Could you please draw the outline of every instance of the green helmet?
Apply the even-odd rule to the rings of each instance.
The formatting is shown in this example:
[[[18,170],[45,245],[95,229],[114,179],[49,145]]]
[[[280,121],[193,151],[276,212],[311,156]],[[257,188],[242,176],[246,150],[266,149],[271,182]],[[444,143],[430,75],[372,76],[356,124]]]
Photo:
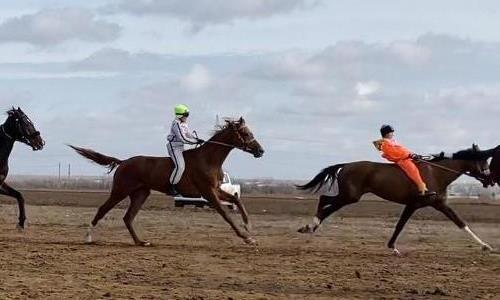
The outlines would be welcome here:
[[[175,106],[175,115],[178,117],[187,116],[185,117],[189,116],[189,109],[186,105],[180,104]]]

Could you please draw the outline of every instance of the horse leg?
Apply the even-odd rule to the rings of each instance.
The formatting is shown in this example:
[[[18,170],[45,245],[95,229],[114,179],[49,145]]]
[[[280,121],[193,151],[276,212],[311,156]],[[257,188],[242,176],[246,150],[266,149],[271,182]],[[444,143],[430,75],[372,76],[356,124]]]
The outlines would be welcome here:
[[[330,196],[322,195],[319,202],[317,212],[312,224],[308,224],[304,226],[297,231],[300,233],[314,233],[319,228],[323,221],[331,215],[345,206],[354,203],[358,200],[346,200],[347,198],[339,196]]]
[[[483,250],[488,251],[492,251],[493,249],[490,245],[481,240],[469,227],[454,211],[454,210],[444,203],[440,203],[436,205],[433,207],[445,215],[452,221],[462,230],[463,230],[471,236],[475,241],[481,245]]]
[[[25,225],[26,216],[25,211],[25,201],[21,193],[11,187],[4,182],[0,187],[0,194],[12,197],[16,199],[18,203],[19,211],[19,221],[17,225],[17,228],[21,230],[24,229]]]
[[[140,240],[135,231],[132,224],[137,214],[150,194],[150,190],[138,190],[130,195],[130,205],[128,210],[126,214],[123,219],[126,226],[134,241],[137,246],[151,246],[150,242]]]
[[[412,206],[408,205],[409,206],[406,206],[400,218],[399,222],[398,222],[394,233],[388,244],[388,247],[393,250],[393,254],[397,256],[401,255],[397,248],[395,246],[396,241],[399,235],[404,228],[408,221],[414,213],[416,210],[416,208]]]
[[[248,213],[245,207],[240,198],[237,197],[226,192],[219,188],[217,191],[218,193],[219,198],[224,201],[227,201],[236,205],[238,208],[240,214],[244,223],[244,227],[247,232],[250,232],[251,226],[249,219]]]
[[[257,243],[256,240],[251,237],[248,233],[242,232],[229,215],[224,209],[217,194],[216,190],[211,190],[209,191],[202,192],[202,196],[209,201],[212,206],[223,218],[232,228],[237,235],[239,237],[243,239],[245,243],[253,245]]]
[[[87,230],[86,239],[86,243],[93,243],[92,230],[96,227],[98,223],[110,210],[114,208],[117,204],[125,199],[127,195],[119,191],[114,187],[111,194],[106,202],[99,208],[97,213]]]

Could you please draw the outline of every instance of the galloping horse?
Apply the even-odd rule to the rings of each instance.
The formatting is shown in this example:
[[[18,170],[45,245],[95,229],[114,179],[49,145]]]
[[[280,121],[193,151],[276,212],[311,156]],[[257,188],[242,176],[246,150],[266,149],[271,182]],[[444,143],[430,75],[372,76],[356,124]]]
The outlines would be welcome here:
[[[42,150],[45,144],[44,140],[41,137],[40,132],[36,130],[34,125],[27,115],[18,107],[17,109],[13,108],[7,112],[8,117],[4,124],[0,125],[0,194],[15,198],[17,199],[19,210],[19,221],[17,225],[18,229],[24,229],[26,217],[24,199],[22,194],[5,183],[9,171],[8,160],[14,146],[14,142],[21,142],[31,147],[35,151]]]
[[[500,187],[500,146],[497,146],[493,155],[493,157],[490,164],[490,172],[489,181],[485,183],[488,187],[489,185],[493,186],[497,183]]]
[[[252,154],[257,158],[263,156],[264,150],[254,137],[242,117],[237,121],[226,121],[225,125],[208,141],[201,147],[184,152],[186,163],[185,173],[176,188],[182,195],[196,198],[201,196],[209,201],[211,205],[224,219],[229,224],[239,237],[249,244],[257,243],[250,235],[249,231],[250,225],[247,211],[240,199],[223,191],[220,187],[219,176],[222,172],[222,165],[231,151],[236,148]],[[149,242],[142,241],[137,235],[132,225],[133,220],[150,194],[151,190],[167,193],[169,178],[174,166],[171,158],[137,156],[123,161],[116,158],[106,156],[91,150],[70,146],[81,155],[101,165],[109,167],[110,172],[116,168],[111,194],[107,202],[101,206],[90,226],[87,235],[87,241],[92,242],[91,231],[108,212],[126,197],[130,197],[130,206],[123,219],[136,245],[141,246],[151,246]],[[221,201],[228,201],[237,205],[245,225],[245,232],[239,228],[221,205]]]
[[[465,173],[480,180],[489,174],[487,159],[493,155],[493,150],[480,151],[476,144],[470,149],[461,151],[454,154],[452,159],[438,159],[432,162],[419,161],[418,166],[430,190],[438,192],[437,196],[425,199],[419,197],[416,187],[397,165],[363,161],[336,165],[326,168],[310,182],[297,188],[304,190],[313,190],[317,191],[328,182],[338,185],[338,196],[321,195],[317,212],[312,224],[307,225],[298,230],[302,233],[314,233],[326,218],[343,207],[359,201],[363,194],[372,193],[386,200],[406,205],[395,231],[388,245],[395,255],[401,255],[395,246],[397,238],[415,211],[421,208],[430,206],[441,212],[460,228],[468,233],[486,250],[493,250],[490,246],[484,242],[475,234],[470,229],[446,202],[447,187],[459,177]]]

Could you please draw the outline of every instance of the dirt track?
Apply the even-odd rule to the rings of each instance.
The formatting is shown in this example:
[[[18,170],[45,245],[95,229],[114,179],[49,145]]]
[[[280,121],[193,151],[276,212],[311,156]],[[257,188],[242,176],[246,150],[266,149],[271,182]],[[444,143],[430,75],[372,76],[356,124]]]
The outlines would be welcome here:
[[[97,232],[95,245],[83,245],[84,226],[93,217],[96,208],[65,206],[28,206],[29,228],[21,233],[16,231],[17,207],[3,197],[0,212],[0,299],[320,299],[500,299],[500,256],[483,254],[469,238],[437,214],[425,211],[409,224],[399,243],[404,258],[393,258],[384,246],[392,232],[400,208],[383,202],[368,201],[345,211],[329,221],[315,236],[295,234],[296,228],[311,220],[309,215],[314,209],[315,202],[260,199],[246,200],[253,214],[254,232],[260,244],[257,248],[246,246],[240,242],[218,216],[207,210],[175,210],[165,203],[163,198],[156,196],[147,210],[142,212],[136,220],[136,226],[140,235],[155,243],[153,248],[138,248],[133,246],[121,219],[125,211],[116,208],[105,220]],[[478,234],[496,247],[500,247],[500,205],[454,205]],[[76,204],[94,205],[106,199],[102,193],[26,193],[28,203],[47,204]]]

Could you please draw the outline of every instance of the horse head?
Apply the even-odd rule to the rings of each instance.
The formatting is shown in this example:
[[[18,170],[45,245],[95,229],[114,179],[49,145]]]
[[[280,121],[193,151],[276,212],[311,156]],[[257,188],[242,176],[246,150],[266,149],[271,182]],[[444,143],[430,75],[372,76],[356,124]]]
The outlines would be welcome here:
[[[492,187],[496,184],[500,185],[500,146],[496,146],[498,147],[494,148],[492,159],[490,165],[490,175],[489,177],[490,181],[489,183]]]
[[[488,150],[482,151],[477,144],[473,144],[471,148],[457,152],[453,156],[453,160],[461,160],[465,162],[463,167],[465,172],[479,180],[485,187],[489,185],[488,183],[490,175],[490,168],[488,163],[488,159],[492,157],[492,151]]]
[[[6,136],[12,140],[21,142],[31,147],[35,151],[43,149],[45,143],[41,136],[39,131],[35,127],[33,123],[27,115],[18,107],[17,109],[13,108],[7,112],[8,116],[6,122],[2,125],[1,129]]]
[[[219,141],[233,146],[246,152],[252,154],[256,158],[262,157],[265,151],[260,144],[255,138],[252,132],[246,123],[242,116],[239,120],[225,120],[225,123],[222,127],[218,134],[220,137]]]

